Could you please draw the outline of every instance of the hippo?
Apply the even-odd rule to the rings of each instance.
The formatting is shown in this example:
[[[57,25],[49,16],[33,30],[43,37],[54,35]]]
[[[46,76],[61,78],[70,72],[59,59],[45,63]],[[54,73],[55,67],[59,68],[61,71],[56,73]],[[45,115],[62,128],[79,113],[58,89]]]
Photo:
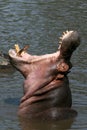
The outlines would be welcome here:
[[[0,73],[5,73],[10,72],[8,73],[13,72],[14,72],[15,69],[13,67],[10,63],[9,59],[9,55],[5,53],[1,52],[0,53]]]
[[[0,66],[2,66],[6,65],[6,66],[10,65],[9,58],[8,54],[6,54],[2,52],[0,54]]]
[[[58,50],[55,52],[51,54],[37,55],[32,55],[27,53],[25,47],[17,52],[15,49],[10,49],[9,52],[9,56],[11,64],[22,74],[24,78],[23,89],[24,94],[20,101],[20,103],[18,111],[18,116],[20,117],[27,118],[31,120],[32,118],[37,119],[44,119],[42,120],[51,119],[56,120],[65,119],[71,117],[73,118],[74,117],[78,114],[77,113],[74,109],[71,108],[72,104],[72,96],[71,91],[69,85],[68,73],[70,73],[70,69],[72,68],[72,65],[70,61],[72,54],[80,44],[80,39],[79,35],[77,31],[67,31],[63,33],[63,34],[60,38]]]

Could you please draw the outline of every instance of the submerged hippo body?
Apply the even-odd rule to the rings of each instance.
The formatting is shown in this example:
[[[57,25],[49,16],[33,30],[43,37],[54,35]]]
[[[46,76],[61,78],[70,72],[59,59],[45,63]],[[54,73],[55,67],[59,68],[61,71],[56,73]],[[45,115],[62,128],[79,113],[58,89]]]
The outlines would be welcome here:
[[[41,118],[63,119],[67,118],[70,116],[76,115],[76,113],[75,111],[71,109],[72,101],[71,91],[70,91],[68,78],[67,75],[72,66],[70,62],[70,59],[73,52],[77,47],[79,45],[80,41],[78,34],[76,31],[68,31],[62,36],[61,41],[61,43],[58,49],[58,51],[52,54],[47,54],[39,56],[33,55],[31,55],[25,52],[19,57],[16,53],[16,51],[12,49],[9,52],[10,60],[14,67],[21,72],[24,77],[25,78],[23,87],[24,91],[24,95],[21,99],[21,100],[18,113],[20,117],[23,117],[31,119],[31,118],[35,118],[40,117],[41,120]]]
[[[8,55],[4,53],[0,53],[0,73],[2,73],[13,72],[14,70],[13,66],[11,65],[9,59],[9,55]]]

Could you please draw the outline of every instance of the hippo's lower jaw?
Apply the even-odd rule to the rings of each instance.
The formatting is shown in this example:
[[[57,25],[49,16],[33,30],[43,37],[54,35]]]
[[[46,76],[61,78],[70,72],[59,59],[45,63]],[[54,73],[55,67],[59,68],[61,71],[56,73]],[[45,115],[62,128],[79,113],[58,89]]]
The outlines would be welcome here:
[[[39,115],[40,118],[39,112],[40,113],[47,112],[47,110],[50,110],[51,114],[55,110],[51,108],[56,108],[57,116],[58,118],[58,113],[60,108],[64,109],[66,112],[65,108],[70,108],[72,103],[71,91],[70,91],[68,78],[67,77],[67,73],[68,73],[70,68],[72,67],[70,62],[70,58],[73,52],[79,44],[80,40],[77,32],[75,31],[68,31],[66,32],[65,32],[61,39],[61,43],[58,51],[52,54],[46,54],[41,56],[31,55],[25,52],[23,53],[18,53],[20,54],[19,56],[15,50],[10,50],[9,53],[10,58],[12,65],[21,72],[25,78],[24,85],[24,95],[21,100],[21,103],[19,109],[19,115],[31,118],[35,116],[35,115]],[[47,115],[46,113],[47,117],[49,114]],[[44,115],[43,113],[42,116]]]

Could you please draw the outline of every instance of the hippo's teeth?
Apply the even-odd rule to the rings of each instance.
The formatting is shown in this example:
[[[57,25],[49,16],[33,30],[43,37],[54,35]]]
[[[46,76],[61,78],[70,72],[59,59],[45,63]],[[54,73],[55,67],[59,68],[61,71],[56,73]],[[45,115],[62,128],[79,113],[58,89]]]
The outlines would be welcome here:
[[[62,36],[59,38],[62,43],[63,40],[64,39],[70,36],[73,31],[68,31],[68,30],[64,32],[63,32]]]
[[[59,37],[59,38],[61,41],[63,37]]]
[[[63,32],[63,35],[67,34],[65,33],[67,32]]]
[[[63,32],[62,37],[63,40],[63,37],[69,33],[68,29],[67,31]]]
[[[27,50],[29,47],[29,45],[25,45],[23,49],[24,51],[28,51]]]
[[[29,45],[25,45],[23,49],[21,49],[17,52],[17,56],[21,56],[20,57],[26,52],[29,47]]]
[[[17,54],[20,50],[20,48],[18,44],[13,45],[15,46],[15,50]]]
[[[59,43],[60,44],[63,42],[60,40]]]
[[[15,44],[14,47],[15,47],[16,55],[21,57],[21,54],[22,52],[18,44]]]
[[[68,31],[68,30],[64,32],[63,33],[61,37],[59,37],[59,44],[62,44],[63,40],[69,37],[73,31]],[[60,47],[59,46],[59,48],[60,48]]]
[[[65,34],[69,33],[68,29],[66,32],[65,30]]]

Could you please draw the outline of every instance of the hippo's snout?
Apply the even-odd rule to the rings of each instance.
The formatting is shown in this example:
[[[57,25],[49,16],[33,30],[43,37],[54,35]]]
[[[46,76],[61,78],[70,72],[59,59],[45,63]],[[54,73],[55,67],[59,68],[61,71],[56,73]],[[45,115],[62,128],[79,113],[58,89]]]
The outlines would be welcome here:
[[[62,37],[60,37],[60,42],[59,40],[60,46],[59,47],[61,54],[62,57],[67,60],[70,60],[71,56],[73,52],[74,50],[75,52],[75,50],[80,44],[80,39],[79,35],[77,31],[67,31],[63,33]]]

